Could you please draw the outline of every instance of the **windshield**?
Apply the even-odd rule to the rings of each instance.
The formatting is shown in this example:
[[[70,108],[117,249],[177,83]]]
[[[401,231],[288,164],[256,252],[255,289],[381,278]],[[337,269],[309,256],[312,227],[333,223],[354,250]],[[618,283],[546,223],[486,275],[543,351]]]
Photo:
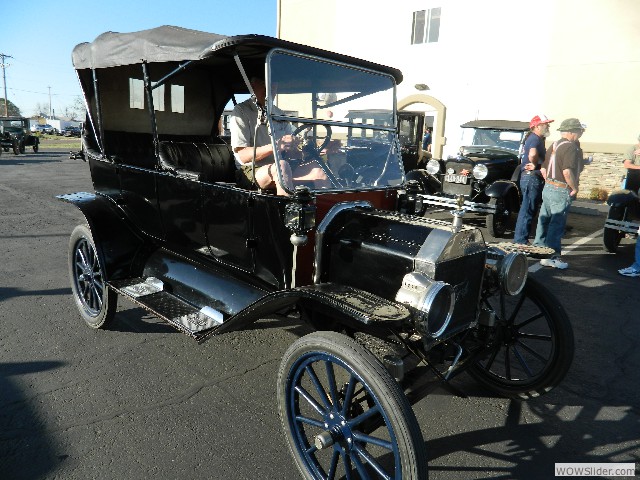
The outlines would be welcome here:
[[[515,131],[496,129],[485,129],[463,128],[462,146],[490,146],[512,150],[518,152],[523,136],[525,132],[521,131]]]
[[[395,82],[393,77],[343,64],[332,63],[320,58],[304,56],[276,49],[269,55],[268,63],[269,80],[267,88],[269,123],[274,148],[280,158],[289,161],[294,186],[305,185],[314,190],[349,190],[388,187],[402,184],[404,177],[396,133],[395,96]],[[289,148],[282,154],[282,141],[292,139],[295,146]]]
[[[0,124],[5,132],[21,132],[23,129],[23,122],[20,120],[2,120],[1,119]]]

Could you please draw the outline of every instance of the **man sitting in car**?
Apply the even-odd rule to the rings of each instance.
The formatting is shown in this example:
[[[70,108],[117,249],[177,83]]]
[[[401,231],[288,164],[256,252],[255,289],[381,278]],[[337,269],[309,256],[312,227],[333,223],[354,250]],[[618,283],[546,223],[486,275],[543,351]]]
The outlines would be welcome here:
[[[264,189],[275,187],[278,195],[289,195],[288,191],[293,191],[293,176],[291,167],[288,161],[281,159],[279,164],[281,180],[276,171],[275,159],[271,139],[266,124],[261,124],[256,128],[258,117],[258,111],[255,101],[264,109],[266,97],[266,86],[264,78],[254,76],[249,80],[256,99],[250,98],[236,105],[230,117],[231,143],[237,164],[248,184],[253,184],[253,171],[252,162],[255,149],[255,181],[260,188]],[[295,181],[312,181],[325,185],[328,181],[326,175],[322,169],[313,162],[302,164],[295,169]],[[285,130],[278,133],[283,134],[278,141],[278,150],[288,152],[290,157],[298,155],[296,139],[291,135],[291,124],[286,124]]]

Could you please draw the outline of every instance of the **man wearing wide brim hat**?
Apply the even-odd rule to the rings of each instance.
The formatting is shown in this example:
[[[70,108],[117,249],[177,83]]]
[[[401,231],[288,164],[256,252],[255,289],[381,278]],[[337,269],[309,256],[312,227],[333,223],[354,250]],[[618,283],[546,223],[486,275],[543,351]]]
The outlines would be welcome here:
[[[579,175],[582,168],[582,152],[579,145],[579,140],[586,127],[576,118],[570,118],[563,121],[558,129],[561,133],[561,138],[553,144],[552,148],[548,149],[541,171],[546,180],[542,195],[542,204],[539,215],[534,244],[540,246],[545,246],[553,249],[555,253],[550,259],[542,259],[541,265],[562,269],[566,269],[569,265],[561,260],[561,241],[564,234],[567,217],[571,203],[578,193]]]
[[[545,139],[549,134],[549,124],[554,121],[543,115],[535,115],[530,122],[530,129],[523,146],[520,168],[520,189],[522,200],[514,232],[514,243],[528,244],[532,221],[539,209],[542,199],[542,192],[544,185],[544,180],[541,174],[541,168],[546,154]]]

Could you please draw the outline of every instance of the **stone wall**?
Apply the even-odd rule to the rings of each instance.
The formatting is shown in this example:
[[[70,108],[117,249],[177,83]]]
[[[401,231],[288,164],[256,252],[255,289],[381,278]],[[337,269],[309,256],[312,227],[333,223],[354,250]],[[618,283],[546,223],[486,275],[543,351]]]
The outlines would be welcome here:
[[[609,195],[613,191],[620,188],[622,176],[626,174],[626,170],[623,166],[623,154],[594,153],[584,152],[585,157],[591,155],[594,157],[593,162],[585,167],[580,176],[580,184],[578,198],[589,199],[593,188],[605,190]]]

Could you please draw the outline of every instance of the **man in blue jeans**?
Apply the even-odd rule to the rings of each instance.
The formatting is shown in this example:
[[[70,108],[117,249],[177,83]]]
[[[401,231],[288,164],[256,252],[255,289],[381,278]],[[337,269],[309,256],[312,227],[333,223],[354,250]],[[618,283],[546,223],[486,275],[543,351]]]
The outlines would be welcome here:
[[[515,228],[514,237],[514,243],[528,244],[532,221],[540,206],[544,184],[544,180],[541,174],[541,170],[546,154],[545,139],[549,134],[549,124],[553,122],[544,115],[536,115],[530,122],[530,131],[524,143],[520,177],[520,186],[522,197],[522,201]]]
[[[566,269],[569,265],[561,260],[561,240],[564,233],[568,212],[572,201],[578,193],[579,176],[582,165],[582,153],[578,142],[584,131],[585,127],[577,118],[570,118],[563,121],[558,129],[561,133],[561,139],[555,142],[547,151],[545,160],[541,172],[546,181],[542,195],[542,204],[539,215],[534,245],[552,248],[555,253],[551,258],[541,260],[540,265],[562,269]]]

